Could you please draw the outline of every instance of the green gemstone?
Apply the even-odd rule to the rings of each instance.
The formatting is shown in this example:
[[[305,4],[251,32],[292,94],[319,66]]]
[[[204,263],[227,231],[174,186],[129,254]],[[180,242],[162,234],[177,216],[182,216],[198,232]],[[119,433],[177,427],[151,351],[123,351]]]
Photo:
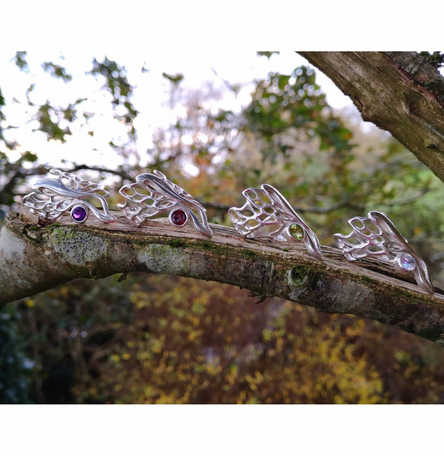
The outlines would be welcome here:
[[[299,241],[303,239],[304,237],[304,233],[302,229],[299,225],[295,224],[291,224],[289,228],[289,233],[295,240]]]

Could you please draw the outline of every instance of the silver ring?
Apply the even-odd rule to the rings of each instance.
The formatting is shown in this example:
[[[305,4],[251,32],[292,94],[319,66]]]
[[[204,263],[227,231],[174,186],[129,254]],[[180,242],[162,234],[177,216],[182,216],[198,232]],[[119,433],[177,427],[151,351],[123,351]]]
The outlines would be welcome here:
[[[266,184],[262,184],[260,188],[248,188],[242,192],[246,199],[246,203],[240,208],[233,207],[228,210],[229,216],[237,232],[246,238],[270,238],[280,241],[288,241],[299,242],[303,241],[307,249],[309,254],[320,261],[324,260],[320,247],[319,239],[310,228],[294,210],[280,192],[270,185]]]
[[[178,227],[184,227],[190,219],[198,230],[203,234],[210,237],[214,234],[210,227],[209,227],[205,208],[188,193],[180,187],[167,179],[165,175],[155,169],[152,173],[146,173],[138,175],[135,183],[125,185],[118,191],[127,201],[123,204],[117,204],[117,206],[129,220],[134,221],[138,227],[148,219],[158,214],[169,211],[169,220],[172,225]]]
[[[110,214],[107,202],[105,198],[109,196],[109,192],[105,191],[101,185],[80,178],[71,173],[63,172],[57,169],[51,169],[50,173],[57,177],[56,179],[48,178],[39,179],[32,187],[33,191],[24,197],[20,203],[32,213],[36,214],[41,220],[57,221],[66,211],[70,210],[72,220],[77,223],[84,223],[87,219],[90,212],[94,214],[99,221],[105,223],[112,223],[116,221],[116,217]],[[100,201],[102,211],[89,202],[85,200],[87,198],[94,198]]]
[[[334,235],[337,244],[347,259],[351,261],[355,261],[368,256],[375,256],[383,261],[391,263],[396,271],[405,274],[413,272],[417,283],[419,287],[429,294],[433,295],[435,291],[429,277],[427,266],[420,256],[411,248],[407,241],[400,233],[392,222],[384,212],[373,211],[368,213],[368,217],[354,217],[348,221],[353,230],[350,234],[344,235],[339,233]]]

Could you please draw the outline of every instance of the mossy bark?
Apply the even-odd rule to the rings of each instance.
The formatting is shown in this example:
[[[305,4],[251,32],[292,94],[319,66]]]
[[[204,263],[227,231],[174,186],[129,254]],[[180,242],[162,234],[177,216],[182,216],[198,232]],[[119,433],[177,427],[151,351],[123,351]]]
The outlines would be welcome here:
[[[444,297],[440,294],[430,296],[421,291],[410,277],[402,278],[393,274],[390,266],[368,260],[357,264],[346,261],[339,250],[328,247],[321,247],[326,260],[324,264],[311,258],[300,244],[275,243],[241,239],[232,228],[212,225],[215,234],[209,241],[192,227],[176,228],[171,226],[166,219],[153,220],[143,227],[135,228],[119,213],[115,212],[118,222],[106,226],[91,218],[85,226],[76,225],[65,215],[58,224],[41,227],[33,216],[26,213],[10,215],[0,233],[0,304],[26,297],[77,278],[100,278],[113,274],[134,271],[176,275],[231,284],[247,289],[260,298],[277,296],[314,307],[324,312],[354,314],[397,326],[431,340],[444,342]]]

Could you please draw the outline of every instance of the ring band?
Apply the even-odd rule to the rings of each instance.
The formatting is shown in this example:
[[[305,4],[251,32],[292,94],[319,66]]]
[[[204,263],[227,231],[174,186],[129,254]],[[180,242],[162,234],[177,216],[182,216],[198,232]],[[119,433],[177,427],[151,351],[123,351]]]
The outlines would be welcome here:
[[[395,270],[404,274],[413,272],[418,286],[426,292],[433,295],[435,291],[429,277],[427,266],[420,256],[410,247],[407,240],[403,237],[394,224],[384,212],[373,211],[368,213],[368,217],[354,217],[348,221],[353,230],[350,234],[346,235],[338,233],[334,235],[337,244],[347,259],[351,261],[355,261],[368,256],[373,256],[392,264]]]
[[[25,207],[32,213],[36,214],[41,220],[57,221],[66,211],[71,210],[70,213],[72,220],[77,223],[82,223],[86,221],[90,212],[94,214],[99,221],[103,223],[112,223],[116,221],[116,217],[110,214],[106,198],[110,195],[101,185],[80,178],[76,175],[53,168],[49,172],[57,177],[54,179],[46,177],[37,181],[32,187],[34,191],[23,197],[21,204]],[[85,198],[95,198],[100,202],[102,210],[98,209]]]
[[[298,242],[303,241],[307,249],[309,254],[320,261],[324,260],[320,247],[319,241],[316,235],[295,211],[281,193],[269,184],[262,184],[260,188],[248,188],[242,192],[247,202],[240,208],[233,207],[229,209],[228,214],[237,232],[246,238],[271,238],[280,241],[294,241]]]
[[[198,230],[206,236],[210,237],[214,234],[209,226],[206,214],[206,209],[188,193],[180,187],[167,179],[164,174],[154,169],[153,173],[146,173],[138,175],[135,183],[125,185],[118,191],[127,201],[123,204],[117,204],[117,206],[129,220],[134,221],[138,227],[148,219],[163,212],[170,211],[169,220],[172,225],[179,227],[185,226],[190,219]]]

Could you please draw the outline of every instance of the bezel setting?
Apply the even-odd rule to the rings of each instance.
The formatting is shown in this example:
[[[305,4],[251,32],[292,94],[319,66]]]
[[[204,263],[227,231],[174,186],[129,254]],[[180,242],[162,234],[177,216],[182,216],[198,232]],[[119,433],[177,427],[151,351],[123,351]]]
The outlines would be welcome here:
[[[88,219],[89,215],[89,210],[86,205],[78,204],[72,208],[70,212],[71,218],[75,223],[83,223]],[[74,212],[79,208],[84,210],[85,211],[85,215],[83,219],[79,220],[77,220],[74,216]]]
[[[186,225],[188,221],[188,214],[182,209],[178,208],[170,212],[169,216],[169,220],[172,225],[180,228]],[[176,213],[179,212],[183,213],[185,217],[185,221],[181,224],[176,223],[173,219],[174,218],[174,214]]]

